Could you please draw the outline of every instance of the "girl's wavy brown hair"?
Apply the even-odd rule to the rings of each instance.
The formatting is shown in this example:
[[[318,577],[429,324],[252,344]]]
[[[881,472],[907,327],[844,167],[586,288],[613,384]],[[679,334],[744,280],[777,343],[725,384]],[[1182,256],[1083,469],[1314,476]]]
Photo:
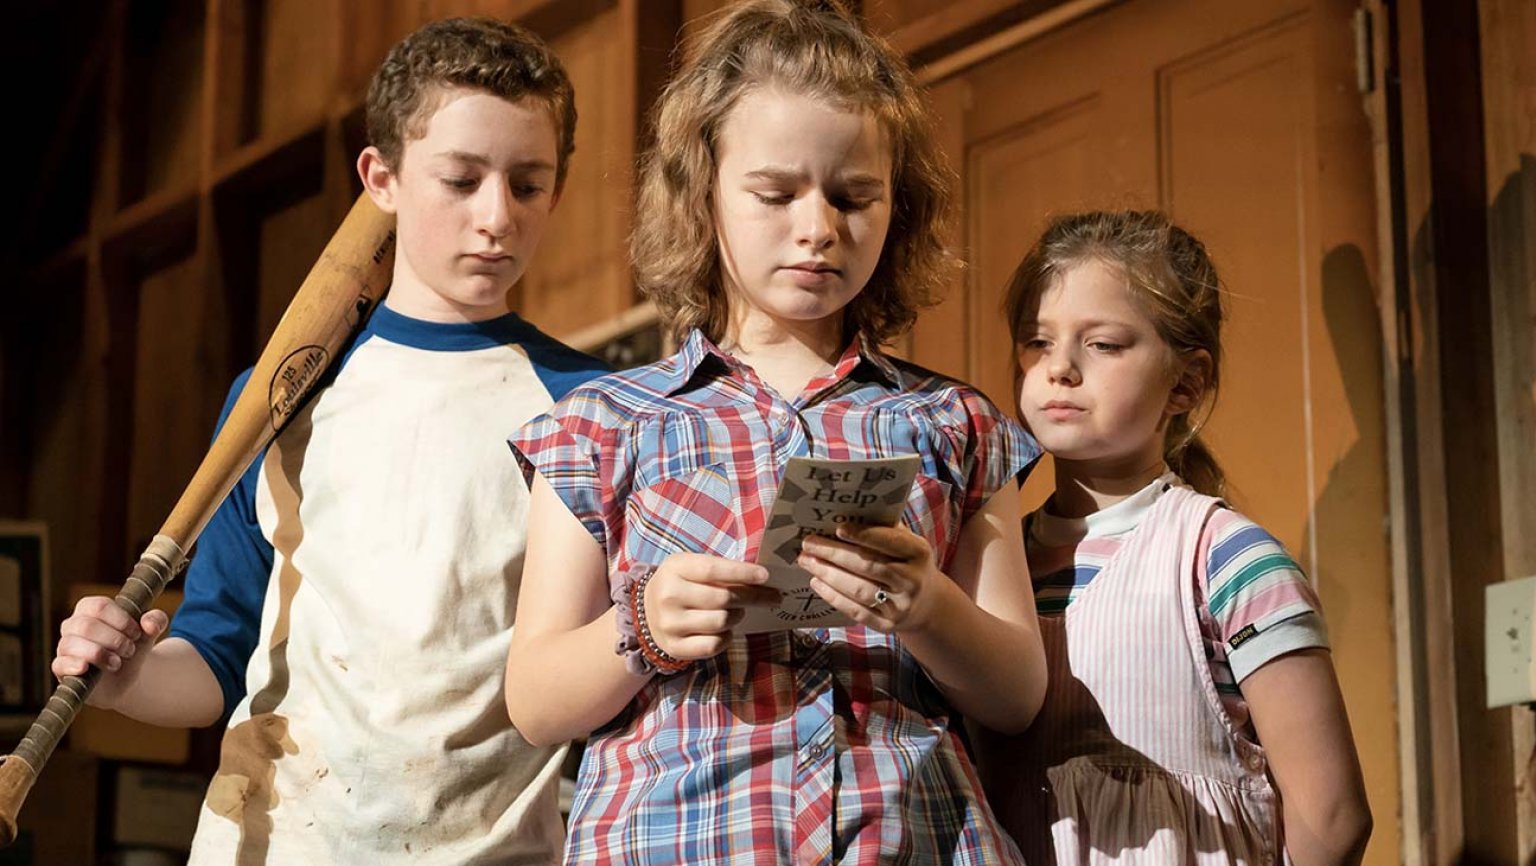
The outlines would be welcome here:
[[[1023,332],[1037,313],[1040,296],[1076,264],[1098,260],[1123,271],[1135,302],[1148,314],[1160,336],[1178,356],[1205,349],[1212,361],[1200,404],[1191,411],[1171,418],[1165,433],[1164,456],[1171,469],[1198,491],[1215,496],[1225,495],[1225,475],[1200,433],[1214,408],[1218,392],[1221,355],[1220,331],[1223,318],[1221,281],[1203,244],[1159,211],[1097,211],[1056,217],[1029,251],[1011,279],[1005,306],[1015,345],[1027,337]]]
[[[824,99],[836,105],[873,112],[892,149],[892,217],[882,255],[868,283],[845,311],[845,335],[861,335],[878,346],[910,328],[919,310],[933,303],[957,261],[944,245],[950,202],[951,174],[934,141],[931,117],[909,68],[897,53],[835,0],[750,0],[726,12],[688,46],[685,63],[660,96],[654,118],[655,142],[640,161],[631,252],[637,284],[679,338],[698,327],[712,340],[722,340],[728,320],[712,200],[721,124],[747,92],[772,87]]]

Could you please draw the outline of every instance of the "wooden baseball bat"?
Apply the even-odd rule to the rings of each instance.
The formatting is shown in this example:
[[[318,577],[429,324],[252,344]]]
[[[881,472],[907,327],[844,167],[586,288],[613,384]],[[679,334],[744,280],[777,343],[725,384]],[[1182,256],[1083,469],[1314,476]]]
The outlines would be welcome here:
[[[114,601],[137,622],[186,561],[186,552],[244,472],[295,412],[349,339],[383,296],[391,280],[395,245],[394,217],[379,210],[365,194],[358,199],[293,298],[213,443],[176,505],[131,572]],[[15,752],[0,760],[0,848],[15,840],[17,814],[38,775],[103,673],[93,666],[84,676],[65,676]]]

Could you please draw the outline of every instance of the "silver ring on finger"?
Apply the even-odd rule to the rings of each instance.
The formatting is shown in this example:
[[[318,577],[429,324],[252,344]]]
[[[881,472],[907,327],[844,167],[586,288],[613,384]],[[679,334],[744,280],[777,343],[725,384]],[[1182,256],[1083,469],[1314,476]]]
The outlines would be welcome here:
[[[874,607],[882,606],[890,600],[891,596],[885,589],[878,589],[874,595]]]

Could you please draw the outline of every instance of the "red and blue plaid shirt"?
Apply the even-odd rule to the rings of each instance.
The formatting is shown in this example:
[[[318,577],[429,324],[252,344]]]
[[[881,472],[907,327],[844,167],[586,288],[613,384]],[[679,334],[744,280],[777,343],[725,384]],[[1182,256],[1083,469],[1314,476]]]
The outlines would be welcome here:
[[[943,696],[898,639],[857,626],[737,637],[726,651],[675,676],[653,678],[624,711],[589,740],[569,829],[566,860],[575,863],[735,864],[826,863],[1012,864],[1023,862],[987,807]],[[797,398],[788,402],[696,331],[676,355],[655,364],[588,382],[510,439],[526,471],[540,473],[605,550],[612,582],[634,564],[657,564],[676,551],[753,561],[783,468],[791,455],[860,459],[917,453],[923,464],[903,519],[931,543],[942,566],[953,557],[963,522],[1039,456],[1035,441],[974,389],[853,344],[829,374],[811,381]]]

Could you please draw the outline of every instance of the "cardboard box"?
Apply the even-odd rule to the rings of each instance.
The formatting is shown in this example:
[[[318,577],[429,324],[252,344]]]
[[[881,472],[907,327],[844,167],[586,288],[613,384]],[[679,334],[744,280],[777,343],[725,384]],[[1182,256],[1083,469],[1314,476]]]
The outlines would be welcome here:
[[[113,840],[118,847],[138,846],[189,851],[208,783],[201,774],[146,767],[122,766],[117,771]]]

